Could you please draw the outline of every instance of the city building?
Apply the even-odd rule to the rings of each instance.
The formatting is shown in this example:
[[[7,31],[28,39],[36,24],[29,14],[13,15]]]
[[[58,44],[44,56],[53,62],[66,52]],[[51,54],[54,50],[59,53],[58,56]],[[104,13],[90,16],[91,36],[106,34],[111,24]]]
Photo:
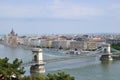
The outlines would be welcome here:
[[[106,43],[111,43],[109,44],[114,43],[120,43],[120,39],[108,39],[107,38]]]
[[[72,41],[68,40],[56,40],[52,41],[52,46],[53,48],[62,49],[69,49],[70,47],[70,42]]]
[[[18,44],[17,39],[18,41],[18,35],[14,32],[13,28],[10,33],[8,35],[4,35],[4,42],[8,45],[17,45]]]
[[[87,41],[87,50],[93,50],[97,49],[97,43],[94,41]]]
[[[86,50],[87,48],[87,42],[85,41],[71,41],[70,44],[70,49],[75,49],[82,50]]]

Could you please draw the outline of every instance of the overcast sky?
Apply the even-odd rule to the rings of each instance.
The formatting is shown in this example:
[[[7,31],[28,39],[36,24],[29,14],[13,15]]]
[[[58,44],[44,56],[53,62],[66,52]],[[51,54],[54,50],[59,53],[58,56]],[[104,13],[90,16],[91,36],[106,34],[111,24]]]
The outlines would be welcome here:
[[[0,0],[0,33],[5,34],[10,32],[12,28],[19,34],[60,34],[79,33],[120,33],[120,0]]]

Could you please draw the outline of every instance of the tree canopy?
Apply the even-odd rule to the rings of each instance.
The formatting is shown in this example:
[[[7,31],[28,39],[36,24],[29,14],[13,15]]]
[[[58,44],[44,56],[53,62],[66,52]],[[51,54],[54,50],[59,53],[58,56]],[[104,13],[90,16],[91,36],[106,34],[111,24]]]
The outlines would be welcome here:
[[[113,43],[112,42],[111,47],[115,49],[120,50],[120,43]]]
[[[20,79],[23,80],[75,80],[75,78],[71,76],[69,76],[71,75],[64,72],[58,72],[57,74],[53,74],[49,73],[46,75],[38,75],[30,76],[26,76]]]
[[[25,73],[24,68],[25,67],[21,67],[22,61],[18,60],[17,58],[11,63],[10,63],[8,58],[6,57],[2,59],[0,59],[0,80],[75,80],[75,78],[64,72],[59,72],[56,74],[52,74],[48,73],[47,75],[38,75],[36,76],[37,75],[33,76],[29,76],[19,77],[20,75]],[[17,78],[12,78],[15,77]]]
[[[13,76],[18,78],[20,75],[25,73],[24,69],[25,68],[20,66],[22,63],[22,61],[20,61],[16,58],[12,63],[10,63],[8,58],[6,57],[2,59],[0,59],[0,76],[1,74],[0,80],[4,79],[3,80],[5,79],[6,80],[6,79],[11,80],[11,79]]]

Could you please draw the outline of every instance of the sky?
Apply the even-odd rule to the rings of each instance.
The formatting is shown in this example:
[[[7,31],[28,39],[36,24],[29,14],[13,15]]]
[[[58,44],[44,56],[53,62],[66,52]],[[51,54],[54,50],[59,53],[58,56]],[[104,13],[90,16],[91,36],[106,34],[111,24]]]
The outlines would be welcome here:
[[[13,28],[16,33],[21,34],[72,34],[91,33],[120,33],[120,0],[0,0],[0,33],[2,34],[6,34],[10,32],[12,28]]]

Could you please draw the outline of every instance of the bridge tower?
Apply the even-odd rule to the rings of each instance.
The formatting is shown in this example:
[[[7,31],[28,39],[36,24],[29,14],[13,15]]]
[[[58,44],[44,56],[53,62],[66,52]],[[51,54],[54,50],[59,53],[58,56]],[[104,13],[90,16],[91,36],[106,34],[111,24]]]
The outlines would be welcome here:
[[[33,62],[36,64],[32,65],[31,64],[30,71],[32,73],[45,73],[45,67],[44,69],[45,62],[43,62],[43,56],[42,49],[38,48],[34,48],[33,50],[32,48],[32,52],[34,56],[33,58]]]
[[[109,61],[113,60],[112,55],[111,57],[112,52],[111,54],[111,49],[110,44],[104,44],[103,47],[103,52],[101,53],[103,53],[100,58],[101,61]]]

